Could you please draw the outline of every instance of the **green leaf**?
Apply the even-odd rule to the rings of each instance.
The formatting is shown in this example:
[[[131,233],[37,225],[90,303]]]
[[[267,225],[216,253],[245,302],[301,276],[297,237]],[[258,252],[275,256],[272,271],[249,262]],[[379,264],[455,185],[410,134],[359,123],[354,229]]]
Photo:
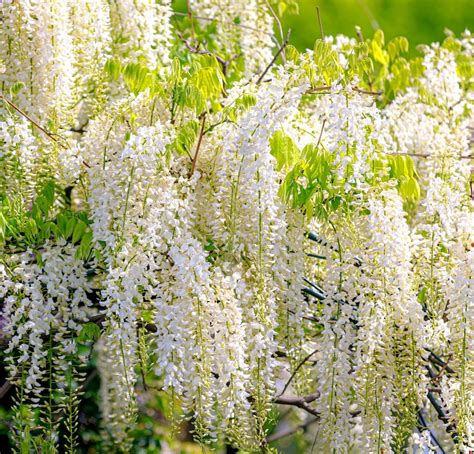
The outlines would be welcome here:
[[[330,200],[330,204],[333,211],[336,211],[340,205],[342,201],[342,199],[340,196],[336,196]]]
[[[151,76],[149,71],[146,67],[136,63],[130,63],[125,66],[123,73],[123,78],[125,83],[127,87],[132,93],[136,95],[150,86],[151,82]]]
[[[373,55],[375,60],[380,63],[384,66],[387,66],[389,63],[389,56],[387,52],[381,48],[381,47],[376,40],[372,41],[372,47]]]
[[[87,224],[80,220],[79,219],[74,228],[72,236],[72,242],[75,243],[79,241],[82,237],[88,227]]]
[[[411,156],[405,156],[405,161],[406,175],[409,177],[413,177],[414,173],[415,173],[414,168],[414,164],[413,160]]]
[[[170,77],[172,82],[176,83],[181,80],[182,75],[182,71],[181,64],[178,58],[174,58],[172,64]]]
[[[282,131],[279,130],[274,133],[270,140],[271,154],[276,158],[277,162],[277,169],[280,170],[283,168],[293,165],[295,161],[299,155],[299,151],[298,147],[294,144],[293,140]]]
[[[257,100],[255,95],[249,94],[245,94],[236,99],[236,103],[235,101],[236,106],[241,107],[244,109],[242,110],[247,110],[256,104]]]
[[[24,229],[24,233],[27,240],[31,243],[33,243],[36,239],[36,237],[38,233],[38,228],[37,224],[35,220],[31,218],[27,218],[25,222]]]
[[[78,341],[82,343],[89,342],[94,342],[100,337],[101,333],[100,327],[97,324],[90,322],[82,326],[81,330],[79,333],[78,337]]]
[[[285,55],[287,59],[288,60],[293,62],[294,63],[298,63],[298,62],[300,58],[300,54],[298,50],[292,45],[288,45],[285,50]]]
[[[199,122],[193,119],[182,126],[179,130],[176,137],[175,141],[171,144],[171,148],[175,148],[180,154],[189,154],[196,140],[198,134],[199,128]]]
[[[426,301],[427,297],[427,289],[426,287],[422,287],[418,294],[418,300],[420,303],[424,303]]]
[[[225,79],[222,73],[220,66],[214,56],[207,56],[202,56],[198,61],[194,62],[194,70],[190,79],[189,84],[197,88],[203,98],[210,101],[219,97],[223,91]]]
[[[70,238],[73,233],[76,223],[76,219],[69,213],[62,213],[57,216],[56,222],[58,226],[59,235],[65,239]]]
[[[5,241],[6,236],[6,232],[7,226],[8,225],[7,220],[3,213],[0,210],[0,240],[1,242]]]
[[[381,29],[377,29],[374,34],[373,41],[376,42],[379,47],[383,48],[384,46],[385,41],[384,38],[384,34],[382,30]]]
[[[80,244],[76,252],[76,258],[81,260],[86,261],[90,258],[92,252],[92,248],[93,244],[92,245],[93,234],[91,230],[87,230],[82,236]]]
[[[331,85],[342,74],[342,70],[337,53],[332,49],[332,45],[324,40],[319,39],[315,41],[314,50],[314,61],[317,66],[322,76],[324,81],[327,85]],[[311,76],[309,80],[312,80]]]
[[[65,237],[66,239],[70,238],[73,233],[74,229],[76,225],[76,219],[73,217],[71,217],[67,220],[65,232]]]
[[[117,81],[120,75],[122,70],[122,67],[121,62],[115,59],[109,59],[106,63],[104,68],[106,72],[112,81]]]
[[[407,187],[407,193],[410,199],[414,201],[416,201],[420,199],[421,194],[420,187],[418,181],[414,178],[409,178],[406,183]]]
[[[50,180],[45,184],[43,188],[42,193],[46,199],[50,206],[52,206],[54,201],[55,193],[55,184],[53,180]]]
[[[20,81],[16,81],[10,88],[10,92],[11,96],[14,96],[18,94],[25,86],[26,85],[22,82]]]

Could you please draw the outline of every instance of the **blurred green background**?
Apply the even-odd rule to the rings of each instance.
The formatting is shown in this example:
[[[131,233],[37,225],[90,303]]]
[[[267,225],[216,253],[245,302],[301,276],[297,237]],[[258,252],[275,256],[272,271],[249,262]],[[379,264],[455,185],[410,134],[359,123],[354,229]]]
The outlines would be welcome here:
[[[355,26],[360,26],[364,36],[371,37],[376,29],[381,28],[384,32],[387,40],[397,36],[406,36],[409,40],[411,45],[410,50],[411,55],[415,52],[416,45],[442,41],[444,37],[444,29],[448,28],[458,34],[466,29],[474,30],[474,0],[297,0],[300,11],[299,15],[285,15],[283,19],[283,26],[285,33],[288,28],[292,29],[290,42],[301,50],[312,47],[316,38],[320,37],[319,28],[315,8],[319,7],[325,35],[344,34],[350,36],[355,36]],[[175,10],[186,11],[186,0],[174,0]]]
[[[474,0],[298,0],[300,14],[296,16],[285,16],[284,21],[284,27],[292,29],[292,44],[301,49],[313,46],[315,37],[319,37],[319,27],[316,14],[316,7],[319,7],[325,35],[344,34],[350,36],[355,36],[355,25],[360,26],[364,36],[371,37],[374,31],[380,27],[384,32],[387,40],[397,36],[405,36],[409,39],[412,53],[418,44],[425,44],[437,41],[442,41],[445,35],[443,30],[447,28],[458,34],[466,29],[474,30]]]

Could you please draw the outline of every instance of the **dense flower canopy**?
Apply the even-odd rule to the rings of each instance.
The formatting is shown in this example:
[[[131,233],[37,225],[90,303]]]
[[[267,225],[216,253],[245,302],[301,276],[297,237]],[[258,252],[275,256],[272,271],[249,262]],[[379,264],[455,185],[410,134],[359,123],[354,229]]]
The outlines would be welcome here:
[[[408,42],[402,37],[386,43],[380,30],[372,38],[324,37],[302,54],[273,32],[277,15],[270,1],[190,0],[188,16],[178,22],[168,0],[2,1],[0,45],[0,299],[2,337],[9,383],[15,387],[11,434],[20,452],[77,452],[79,408],[92,356],[100,379],[100,410],[104,452],[133,452],[133,428],[140,413],[158,395],[167,400],[167,416],[174,426],[188,420],[196,442],[216,448],[228,444],[250,453],[270,451],[276,406],[292,407],[292,425],[309,427],[306,447],[320,452],[387,453],[437,451],[464,452],[473,447],[472,423],[473,391],[474,216],[471,174],[474,115],[474,38],[469,32],[423,48],[421,57],[407,58]]]

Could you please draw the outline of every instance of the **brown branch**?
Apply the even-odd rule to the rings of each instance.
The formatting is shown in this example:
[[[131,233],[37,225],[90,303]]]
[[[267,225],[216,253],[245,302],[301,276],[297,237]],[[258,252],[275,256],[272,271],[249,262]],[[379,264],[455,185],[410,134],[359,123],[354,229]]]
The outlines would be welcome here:
[[[193,17],[190,6],[190,1],[188,0],[186,0],[187,12],[187,17],[189,18],[191,26],[191,31],[192,37],[194,42],[196,42],[196,36],[194,24]]]
[[[310,89],[306,92],[308,94],[324,92],[324,94],[331,94],[331,86],[327,85],[323,86],[317,87],[314,87]],[[375,96],[379,96],[383,94],[383,91],[372,91],[366,90],[356,87],[352,87],[352,90],[356,92],[361,94],[365,94]]]
[[[204,135],[205,127],[205,113],[203,113],[201,117],[201,126],[197,144],[194,157],[193,157],[190,174],[190,178],[192,176],[195,170],[197,162],[198,156]]]
[[[373,95],[374,96],[379,96],[383,94],[383,91],[372,91],[361,89],[357,87],[352,87],[353,90],[361,94]]]
[[[7,104],[20,114],[46,135],[49,139],[58,144],[62,148],[66,149],[67,147],[58,140],[52,133],[48,131],[44,128],[37,122],[28,115],[21,109],[17,106],[10,100],[0,93],[0,98]]]
[[[437,445],[439,448],[441,452],[441,454],[446,454],[442,446],[436,437],[426,423],[425,419],[421,410],[420,408],[417,415],[419,424],[423,430],[428,430],[431,438]]]
[[[402,152],[393,152],[389,153],[385,153],[385,154],[390,155],[403,155],[415,157],[425,158],[429,158],[433,155],[429,154],[414,153]],[[456,158],[459,159],[463,159],[474,160],[474,156],[470,155],[462,155]]]
[[[296,397],[287,397],[279,396],[274,398],[273,402],[277,404],[282,405],[293,406],[304,410],[310,414],[314,416],[319,417],[319,413],[308,405],[319,397],[319,392],[316,393],[305,396],[300,397],[294,396]]]
[[[7,380],[4,383],[0,388],[0,400],[4,398],[8,393],[13,386],[11,382]]]
[[[279,48],[278,50],[270,62],[262,73],[258,79],[256,83],[258,86],[263,80],[263,79],[270,69],[274,64],[276,61],[278,57],[283,51],[286,47],[288,45],[291,32],[291,29],[289,29],[286,37],[285,40]]]
[[[451,437],[456,444],[458,441],[458,436],[456,427],[449,417],[445,412],[441,404],[437,401],[432,392],[428,392],[427,396],[429,400],[437,414],[439,420],[440,420],[445,424],[447,432],[451,435]]]
[[[323,86],[317,87],[314,87],[309,89],[306,93],[308,94],[317,93],[319,92],[331,90],[331,86],[327,85]]]

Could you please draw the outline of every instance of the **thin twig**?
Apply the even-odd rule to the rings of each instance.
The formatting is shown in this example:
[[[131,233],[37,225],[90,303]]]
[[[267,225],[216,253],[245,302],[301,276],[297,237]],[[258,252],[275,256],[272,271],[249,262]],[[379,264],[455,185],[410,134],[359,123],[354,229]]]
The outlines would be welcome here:
[[[30,122],[41,131],[50,139],[56,143],[62,148],[66,149],[67,147],[63,144],[51,133],[44,128],[37,122],[34,120],[21,109],[17,106],[10,100],[0,93],[0,99],[1,99],[16,111]]]
[[[225,24],[250,30],[265,34],[272,37],[273,39],[274,35],[272,33],[266,32],[262,30],[243,24],[236,23],[231,21],[221,20],[217,18],[211,17],[205,17],[201,16],[193,15],[194,19],[212,22],[216,21]],[[187,13],[179,12],[174,12],[173,14],[177,16],[188,16],[188,14]]]
[[[311,94],[323,92],[325,94],[331,94],[331,86],[327,85],[323,86],[310,88],[306,93]],[[361,94],[365,94],[375,96],[379,96],[383,94],[383,91],[374,91],[366,90],[356,87],[352,87],[352,90]]]
[[[326,117],[323,121],[320,132],[316,146],[316,148],[318,148],[321,142],[322,137],[324,129],[326,122]]]
[[[313,253],[307,253],[305,254],[309,257],[317,258],[318,259],[325,260],[328,258],[325,256]]]
[[[288,45],[291,32],[291,29],[289,29],[285,40],[278,50],[277,52],[272,59],[258,79],[256,83],[258,85],[261,83],[267,73],[276,61],[278,57],[283,51],[287,45]]]
[[[190,1],[188,0],[186,0],[187,12],[187,17],[189,18],[191,25],[191,32],[193,41],[196,42],[196,35],[194,25],[193,17],[190,6]]]
[[[321,39],[325,40],[324,39],[325,37],[323,27],[321,18],[320,13],[319,7],[316,7],[317,15],[318,22],[321,36]]]
[[[427,350],[430,354],[428,358],[429,361],[442,367],[447,372],[451,374],[454,374],[455,372],[448,364],[447,362],[443,360],[440,356],[435,353],[430,349],[426,348],[425,350]]]
[[[425,158],[429,158],[433,155],[427,154],[416,153],[402,152],[395,152],[391,153],[386,153],[384,154],[393,155],[403,155],[415,157]],[[456,158],[459,159],[463,159],[474,160],[474,156],[468,155],[462,155]]]
[[[278,397],[282,396],[285,392],[301,367],[315,354],[317,353],[319,349],[316,349],[307,355],[297,366],[286,383]]]
[[[282,44],[284,41],[284,37],[283,28],[280,20],[271,5],[268,0],[264,0],[271,14],[274,18],[277,24],[279,31]],[[284,50],[282,52],[282,57],[283,63],[286,63],[286,58]]]
[[[192,44],[179,32],[176,32],[178,36],[185,45],[186,47],[191,53],[203,55],[213,55],[219,62],[220,63],[224,62],[224,59],[216,54],[211,53],[208,49],[200,49],[198,48],[199,44],[196,46]]]
[[[305,93],[310,94],[320,92],[330,91],[331,90],[331,86],[327,85],[325,86],[323,86],[311,88]]]
[[[303,424],[301,424],[293,428],[290,428],[282,430],[271,435],[267,437],[266,442],[268,444],[281,439],[292,435],[298,432],[298,431],[307,429],[308,427],[318,421],[320,421],[318,417],[309,420]]]
[[[205,128],[205,113],[202,114],[201,122],[201,126],[197,144],[195,154],[193,158],[192,163],[190,174],[190,178],[192,176],[195,170],[197,162],[199,152],[204,134]]]
[[[220,56],[216,53],[211,52],[206,46],[204,49],[200,49],[196,46],[194,46],[179,32],[177,32],[178,37],[182,40],[188,50],[192,53],[203,55],[211,55],[215,57],[217,61],[221,64],[222,68],[223,75],[226,76],[228,68],[231,63],[242,55],[241,53],[236,54],[232,56],[229,60],[226,60]]]
[[[357,92],[363,94],[371,95],[375,96],[379,96],[383,94],[383,91],[373,91],[361,89],[357,87],[353,87],[352,89]]]
[[[95,367],[87,376],[83,383],[82,384],[82,389],[85,390],[89,385],[98,375],[98,371]]]

